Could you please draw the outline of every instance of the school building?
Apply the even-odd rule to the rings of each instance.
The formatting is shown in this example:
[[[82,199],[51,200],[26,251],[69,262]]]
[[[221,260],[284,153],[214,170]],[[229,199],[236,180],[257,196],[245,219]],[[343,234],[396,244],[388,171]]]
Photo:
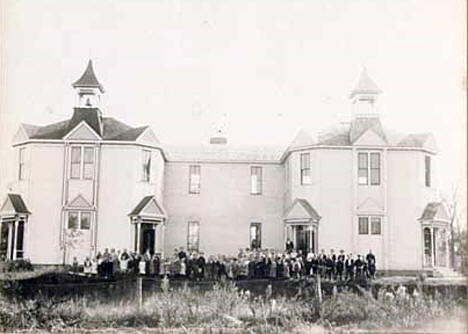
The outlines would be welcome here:
[[[157,139],[157,134],[148,126],[132,127],[111,117],[113,110],[101,110],[103,89],[89,60],[86,70],[72,86],[76,92],[76,103],[68,120],[42,126],[22,124],[13,138],[17,171],[13,192],[0,202],[0,255],[8,259],[29,258],[34,264],[55,264],[70,263],[75,255],[80,261],[107,248],[157,252],[172,256],[173,248],[181,246],[209,254],[236,254],[238,249],[253,246],[283,250],[287,239],[292,240],[295,248],[305,252],[334,249],[363,255],[371,249],[376,256],[378,268],[388,270],[421,270],[448,267],[449,216],[437,193],[437,150],[433,136],[427,133],[403,134],[388,129],[381,123],[377,103],[381,91],[364,69],[349,98],[353,120],[338,124],[315,137],[301,130],[285,151],[273,151],[258,147],[234,147],[223,136],[213,137],[207,143],[189,147],[163,147]]]

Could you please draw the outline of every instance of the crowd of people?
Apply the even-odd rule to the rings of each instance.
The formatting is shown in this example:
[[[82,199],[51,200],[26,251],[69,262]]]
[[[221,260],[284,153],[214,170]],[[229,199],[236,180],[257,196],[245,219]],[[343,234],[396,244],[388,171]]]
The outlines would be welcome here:
[[[341,250],[337,253],[332,249],[327,253],[323,249],[318,253],[304,253],[288,248],[283,252],[278,252],[274,250],[246,249],[240,249],[237,256],[213,255],[205,256],[204,252],[187,251],[182,247],[174,249],[173,256],[164,258],[158,253],[153,254],[148,250],[143,254],[123,250],[107,249],[103,252],[98,252],[94,259],[86,258],[82,266],[79,265],[75,257],[73,267],[78,270],[82,267],[83,272],[88,275],[98,275],[104,277],[112,277],[118,274],[136,274],[157,277],[167,276],[171,278],[198,280],[218,280],[229,279],[233,280],[252,279],[298,279],[311,276],[315,277],[319,275],[322,279],[339,281],[375,278],[376,268],[376,258],[370,249],[366,256],[360,254],[354,255]]]

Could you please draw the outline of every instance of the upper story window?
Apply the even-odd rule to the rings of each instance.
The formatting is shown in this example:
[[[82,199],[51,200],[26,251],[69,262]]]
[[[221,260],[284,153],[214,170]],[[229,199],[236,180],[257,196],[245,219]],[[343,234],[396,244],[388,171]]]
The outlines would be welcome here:
[[[380,152],[359,152],[358,155],[358,185],[380,185],[381,175],[381,171]]]
[[[310,160],[310,154],[308,153],[302,153],[300,156],[300,165],[301,179],[301,183],[302,185],[306,185],[311,184]]]
[[[145,182],[150,182],[151,176],[151,151],[147,150],[142,150],[142,181]]]
[[[258,195],[262,194],[262,167],[251,167],[251,194],[256,195]]]
[[[200,193],[201,179],[201,169],[199,165],[192,165],[190,166],[189,167],[189,193],[192,194],[198,194]]]
[[[93,179],[94,175],[94,147],[84,146],[71,146],[71,160],[70,175],[72,179]]]
[[[87,211],[70,211],[68,214],[68,229],[73,229],[78,230],[76,229],[85,230],[90,230],[91,226],[91,212]]]
[[[368,235],[370,230],[371,235],[380,235],[381,233],[381,222],[382,218],[378,216],[360,216],[359,219],[359,234],[362,235]]]
[[[19,163],[18,176],[19,180],[25,180],[26,178],[26,147],[25,149],[24,147],[19,149]]]
[[[425,156],[425,186],[427,187],[431,187],[431,157],[429,156]]]
[[[200,225],[198,221],[189,221],[188,224],[187,246],[187,251],[198,251],[199,249],[199,225]]]

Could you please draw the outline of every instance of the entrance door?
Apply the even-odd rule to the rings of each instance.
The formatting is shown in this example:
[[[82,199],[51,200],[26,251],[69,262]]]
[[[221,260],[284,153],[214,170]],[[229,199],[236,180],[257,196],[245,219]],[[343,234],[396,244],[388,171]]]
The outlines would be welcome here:
[[[18,221],[6,220],[4,221],[0,221],[0,260],[4,259],[8,259],[12,260],[19,259],[23,258],[24,247],[24,236],[25,222],[22,220]]]
[[[0,229],[0,261],[4,259],[7,259],[8,253],[8,248],[9,228],[8,223],[4,222],[0,224],[1,228]]]
[[[154,255],[155,247],[155,230],[154,225],[150,224],[142,224],[141,238],[140,249],[140,253],[143,254],[149,249],[150,253]]]
[[[302,254],[307,254],[309,249],[310,241],[310,232],[305,225],[298,225],[300,226],[296,226],[295,230],[296,234],[296,249],[297,251],[301,250]]]

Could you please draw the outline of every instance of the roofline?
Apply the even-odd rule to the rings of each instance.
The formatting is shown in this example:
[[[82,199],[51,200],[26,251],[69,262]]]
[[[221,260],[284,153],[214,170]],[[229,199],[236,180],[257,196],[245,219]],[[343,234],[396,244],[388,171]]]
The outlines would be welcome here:
[[[91,144],[110,145],[123,145],[125,146],[130,145],[142,147],[147,148],[151,148],[156,149],[160,151],[165,161],[168,161],[164,149],[160,146],[156,146],[144,144],[133,141],[125,141],[107,140],[103,139],[99,140],[74,140],[52,139],[30,139],[25,141],[13,144],[12,143],[12,147],[15,147],[30,144],[43,144],[41,143],[57,144],[76,143]]]
[[[68,140],[67,138],[71,136],[81,125],[82,124],[84,123],[87,128],[100,140],[102,140],[102,138],[88,123],[84,120],[83,120],[77,124],[74,128],[67,132],[67,133],[64,137],[63,135],[63,140]]]
[[[170,163],[193,163],[216,164],[249,164],[254,165],[258,164],[275,165],[280,165],[283,163],[279,160],[237,160],[221,159],[217,160],[209,159],[168,159],[167,162]]]
[[[305,150],[324,149],[340,149],[344,150],[361,149],[368,150],[370,149],[375,150],[381,150],[404,151],[420,151],[435,155],[439,152],[435,151],[428,148],[420,147],[415,147],[393,146],[357,146],[351,145],[347,146],[329,145],[306,145],[308,146],[303,146],[292,148],[287,148],[280,158],[280,162],[283,163],[285,159],[289,156],[290,153],[297,152]]]
[[[48,143],[54,144],[77,143],[98,143],[101,145],[131,145],[148,148],[156,149],[160,151],[165,161],[171,163],[210,163],[214,164],[223,163],[254,164],[262,164],[281,165],[291,153],[307,150],[329,149],[334,150],[351,150],[355,149],[374,150],[405,151],[419,151],[435,155],[439,152],[426,148],[391,146],[345,146],[323,145],[316,145],[302,146],[295,148],[287,148],[278,160],[238,160],[222,159],[218,160],[210,159],[176,159],[168,158],[162,146],[158,146],[139,143],[135,141],[125,141],[107,140],[103,139],[99,140],[75,140],[53,139],[28,139],[28,140],[12,144],[12,147],[22,146],[27,144]]]
[[[152,131],[151,127],[148,125],[140,127],[143,128],[145,128],[137,137],[135,140],[136,141],[138,141],[143,134],[149,130],[151,130],[153,133],[154,135],[154,131]]]

